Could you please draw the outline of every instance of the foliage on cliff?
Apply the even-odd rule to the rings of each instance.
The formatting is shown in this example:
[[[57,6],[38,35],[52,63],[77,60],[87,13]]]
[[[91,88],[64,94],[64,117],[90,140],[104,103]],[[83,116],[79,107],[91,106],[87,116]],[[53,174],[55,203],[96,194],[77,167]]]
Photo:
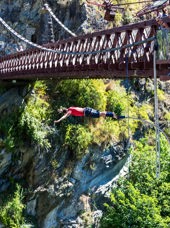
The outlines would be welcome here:
[[[46,92],[47,87],[46,87],[45,83],[41,82],[37,82],[34,87],[34,92],[29,98],[22,106],[15,110],[15,112],[9,113],[1,116],[0,123],[0,131],[3,136],[3,141],[0,146],[1,147],[6,149],[9,151],[14,150],[18,147],[25,144],[35,145],[36,144],[42,147],[49,147],[50,145],[47,138],[49,133],[48,125],[49,121],[50,113],[50,109]]]
[[[71,154],[72,162],[81,159],[85,153],[88,153],[89,148],[96,144],[101,147],[106,147],[113,142],[118,142],[128,137],[128,129],[130,129],[130,134],[137,138],[142,138],[143,134],[145,138],[139,141],[135,141],[135,146],[132,152],[132,162],[130,170],[130,179],[119,182],[118,188],[114,189],[111,195],[111,204],[107,204],[107,212],[102,221],[102,227],[110,227],[110,223],[116,225],[111,227],[128,227],[129,221],[133,224],[136,220],[140,225],[142,216],[147,215],[146,222],[146,228],[148,223],[164,227],[168,224],[169,202],[168,194],[169,188],[169,177],[168,164],[169,160],[168,147],[163,137],[161,143],[161,176],[158,181],[155,177],[155,153],[153,133],[153,127],[148,125],[144,127],[141,121],[136,120],[126,121],[128,120],[115,121],[111,118],[103,118],[95,119],[80,117],[70,117],[53,127],[53,121],[61,117],[57,111],[60,106],[79,106],[83,107],[88,106],[102,111],[104,110],[113,111],[119,115],[124,114],[147,120],[153,119],[153,106],[146,98],[139,102],[139,95],[133,88],[134,81],[130,82],[132,87],[127,95],[123,82],[117,81],[89,80],[68,80],[58,82],[56,85],[52,82],[36,82],[32,95],[23,104],[17,112],[2,117],[0,121],[0,131],[4,136],[2,141],[0,147],[10,151],[14,151],[21,146],[41,146],[41,148],[53,146],[51,148],[59,147],[61,154],[68,150]],[[10,220],[8,211],[9,207],[15,199],[15,194],[1,209],[1,215],[5,214],[8,221]],[[58,165],[57,157],[53,157],[52,165],[55,170]],[[18,215],[22,222],[23,210],[22,203],[20,200],[22,212]],[[148,93],[150,100],[153,101],[153,93]],[[54,131],[54,136],[50,131]]]
[[[24,203],[23,202],[23,193],[21,187],[18,185],[16,185],[14,189],[14,193],[7,197],[5,197],[4,201],[1,207],[0,208],[0,220],[6,228],[19,228],[24,224],[25,220],[23,215],[23,211],[25,207]],[[1,196],[0,198],[1,200]]]
[[[131,151],[132,159],[130,169],[129,177],[127,179],[123,179],[119,181],[116,188],[112,190],[111,196],[111,200],[110,204],[106,204],[106,212],[103,217],[101,223],[101,228],[118,227],[122,228],[131,227],[165,227],[163,228],[169,227],[170,223],[170,198],[169,194],[170,190],[170,176],[169,172],[170,154],[170,149],[168,143],[162,135],[161,140],[161,170],[160,177],[156,178],[155,172],[156,168],[156,154],[154,146],[154,139],[151,135],[146,137],[135,143],[135,148]]]
[[[90,107],[94,108],[101,111],[107,110],[108,111],[114,111],[117,115],[126,114],[129,107],[129,114],[136,117],[141,118],[149,119],[149,115],[153,116],[153,110],[151,105],[145,102],[139,107],[135,106],[135,101],[133,98],[133,94],[127,95],[125,88],[121,86],[119,81],[117,82],[111,82],[107,83],[102,80],[68,80],[57,83],[56,87],[51,87],[49,95],[53,97],[51,106],[54,111],[53,118],[57,119],[62,116],[56,111],[62,106],[67,107],[71,106]],[[102,144],[106,145],[113,140],[117,141],[121,139],[123,134],[125,138],[128,137],[128,132],[127,121],[115,121],[111,118],[102,118],[96,119],[86,118],[70,117],[57,125],[56,123],[56,128],[59,132],[58,140],[61,144],[69,147],[69,149],[73,151],[76,157],[82,155],[87,150],[90,145],[95,144]],[[134,121],[130,123],[131,130],[133,134],[137,129],[141,127],[140,121]]]
[[[30,97],[17,112],[2,117],[0,121],[1,130],[4,135],[4,140],[0,147],[4,147],[9,150],[23,144],[28,143],[32,146],[36,144],[42,147],[50,147],[49,139],[53,125],[53,120],[57,119],[61,116],[57,111],[60,106],[70,107],[69,106],[91,107],[102,111],[106,110],[113,111],[118,115],[124,114],[132,116],[148,120],[153,116],[153,107],[146,101],[139,105],[136,105],[136,99],[134,99],[135,94],[133,93],[127,95],[124,87],[120,85],[119,81],[115,82],[113,81],[109,82],[101,80],[66,80],[56,84],[52,83],[37,82],[34,87],[34,92]],[[129,124],[126,120],[122,121],[115,121],[111,118],[104,118],[96,119],[86,118],[71,117],[56,125],[54,130],[58,132],[58,136],[55,140],[58,144],[63,145],[63,151],[67,148],[74,152],[75,157],[79,157],[87,150],[89,146],[96,143],[101,145],[103,142],[106,146],[113,139],[117,141],[124,137],[128,137],[128,124],[130,125],[131,133],[133,134],[142,127],[141,123],[136,120],[130,121]]]

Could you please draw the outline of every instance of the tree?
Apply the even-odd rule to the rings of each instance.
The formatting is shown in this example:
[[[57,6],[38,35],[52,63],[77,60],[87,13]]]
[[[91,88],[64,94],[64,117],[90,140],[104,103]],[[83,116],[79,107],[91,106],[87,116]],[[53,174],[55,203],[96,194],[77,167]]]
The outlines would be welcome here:
[[[121,187],[113,190],[111,194],[111,205],[106,204],[107,211],[105,216],[103,218],[101,223],[101,227],[104,228],[111,228],[109,227],[116,228],[120,227],[118,228],[136,227],[141,228],[162,227],[166,227],[164,222],[160,214],[160,207],[158,207],[158,201],[155,197],[149,196],[145,194],[141,194],[139,190],[132,185],[129,181],[125,181]]]
[[[155,171],[156,157],[156,153],[154,149],[154,138],[150,134],[150,137],[147,137],[135,143],[135,148],[131,151],[132,156],[132,160],[130,168],[129,179],[124,178],[119,181],[116,188],[112,191],[109,204],[105,204],[106,208],[106,212],[103,217],[101,221],[101,228],[115,228],[125,228],[129,227],[140,228],[150,228],[154,227],[161,228],[168,228],[170,223],[170,216],[169,218],[170,210],[170,198],[169,194],[170,190],[170,177],[169,173],[170,153],[170,149],[168,143],[162,135],[161,138],[161,173],[159,179],[156,178]]]

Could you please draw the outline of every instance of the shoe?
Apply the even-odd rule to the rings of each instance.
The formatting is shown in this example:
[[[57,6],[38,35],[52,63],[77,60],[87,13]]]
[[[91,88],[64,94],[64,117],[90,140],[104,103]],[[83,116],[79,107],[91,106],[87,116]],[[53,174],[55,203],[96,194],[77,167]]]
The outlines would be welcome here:
[[[115,114],[114,113],[112,118],[115,120],[119,119],[117,118],[119,117]]]

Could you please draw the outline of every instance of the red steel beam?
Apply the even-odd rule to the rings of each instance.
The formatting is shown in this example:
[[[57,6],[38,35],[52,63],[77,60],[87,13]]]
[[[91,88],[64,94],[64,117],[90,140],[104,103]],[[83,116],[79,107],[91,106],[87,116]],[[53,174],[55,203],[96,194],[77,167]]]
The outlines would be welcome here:
[[[148,39],[156,35],[156,29],[160,26],[156,20],[150,20],[133,24],[93,33],[67,39],[59,41],[55,43],[44,45],[44,47],[62,52],[66,52],[70,54],[59,54],[37,49],[32,49],[21,52],[3,57],[0,58],[0,80],[18,79],[23,80],[49,79],[50,78],[60,79],[77,78],[113,78],[117,79],[126,77],[126,57],[128,53],[128,64],[129,78],[153,77],[153,57],[154,41]],[[157,70],[158,76],[163,75],[165,76],[169,74],[170,59],[165,61],[157,62]],[[166,17],[161,19],[170,27],[170,17]],[[103,50],[108,50],[110,51],[100,52]],[[133,46],[137,41],[138,45]],[[81,54],[71,54],[76,52]],[[148,40],[147,44],[144,40]]]

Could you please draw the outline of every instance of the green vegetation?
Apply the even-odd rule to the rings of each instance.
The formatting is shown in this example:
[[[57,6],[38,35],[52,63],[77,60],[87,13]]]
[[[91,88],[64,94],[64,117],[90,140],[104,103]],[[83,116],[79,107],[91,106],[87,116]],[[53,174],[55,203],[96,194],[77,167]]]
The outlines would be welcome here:
[[[107,93],[106,88],[108,84],[106,84],[101,80],[66,80],[68,81],[63,81],[56,85],[51,92],[52,96],[57,93],[57,96],[53,98],[53,107],[55,118],[56,120],[62,116],[57,113],[57,109],[61,106],[67,107],[72,106],[88,107],[92,107],[101,111],[105,110],[114,111],[119,115],[125,110],[126,106],[126,94],[125,90],[118,84],[113,85],[116,91],[116,92],[109,90]],[[94,143],[100,144],[103,143],[107,144],[113,138],[118,140],[119,136],[121,130],[118,122],[108,118],[93,119],[89,118],[77,118],[71,117],[56,126],[60,133],[60,143],[68,147],[73,153],[75,158],[80,158],[84,153],[88,152],[88,147]],[[121,98],[122,94],[125,98],[121,99]],[[121,94],[117,91],[122,90]]]
[[[37,94],[36,98],[34,97],[30,98],[27,104],[21,112],[21,114],[17,128],[18,127],[20,134],[22,134],[26,133],[26,134],[28,138],[33,140],[33,142],[37,143],[41,146],[45,146],[48,147],[50,146],[47,139],[46,139],[48,132],[46,128],[44,122],[48,123],[49,113],[49,105],[47,101],[44,93],[44,89],[42,89],[36,85],[35,90],[36,94]]]
[[[68,125],[67,130],[65,136],[65,143],[69,148],[70,150],[75,151],[75,158],[77,159],[82,157],[82,151],[85,152],[90,144],[92,140],[92,136],[91,134],[86,127],[85,127],[81,125]]]
[[[128,120],[115,121],[111,118],[103,118],[95,119],[79,117],[70,117],[55,126],[56,135],[51,134],[53,120],[62,117],[57,111],[60,106],[68,107],[71,106],[92,107],[101,111],[105,110],[114,111],[117,115],[128,114],[134,117],[149,120],[153,117],[153,106],[145,100],[141,103],[133,97],[137,96],[129,90],[128,96],[120,82],[97,80],[65,80],[56,84],[49,82],[37,82],[34,87],[34,92],[23,106],[17,112],[0,117],[0,133],[4,135],[1,141],[0,148],[4,148],[9,151],[14,151],[21,146],[39,145],[43,148],[50,148],[49,138],[55,146],[59,146],[59,153],[70,152],[71,158],[65,166],[65,173],[71,173],[75,161],[81,159],[83,155],[89,152],[89,148],[93,146],[106,147],[113,142],[117,142],[128,137],[128,123],[130,127],[130,133],[134,135],[137,131],[145,135],[145,138],[135,142],[133,150],[131,151],[132,159],[129,179],[124,179],[119,181],[118,185],[111,194],[110,204],[106,204],[106,213],[103,217],[101,223],[101,227],[142,227],[143,223],[145,228],[156,227],[168,227],[170,207],[169,198],[168,194],[170,189],[169,180],[169,169],[168,165],[170,160],[169,156],[168,145],[163,135],[161,139],[161,175],[160,179],[155,179],[155,140],[153,136],[153,129],[147,128],[143,129],[143,124],[137,120]],[[5,201],[0,210],[0,220],[8,227],[18,227],[24,223],[23,213],[24,207],[22,203],[22,189],[18,187],[13,196]],[[58,168],[60,164],[56,156],[49,161],[53,170]],[[91,170],[95,169],[95,164],[92,162],[89,166]],[[14,216],[10,216],[13,212],[11,207],[18,211]],[[170,120],[168,111],[165,115],[165,119]],[[160,91],[160,97],[164,98],[164,94]]]
[[[126,110],[129,104],[129,101],[125,90],[121,91],[120,92],[120,87],[119,90],[112,90],[108,91],[107,96],[107,109],[116,113],[118,114],[116,115],[121,115],[122,112]]]
[[[162,135],[161,142],[161,174],[159,179],[156,178],[155,173],[155,168],[156,164],[155,157],[155,150],[151,138],[147,137],[135,143],[135,147],[131,153],[132,157],[132,161],[130,167],[130,173],[128,179],[122,179],[118,182],[117,187],[113,189],[110,199],[110,204],[105,204],[106,208],[106,212],[103,217],[101,221],[101,228],[120,227],[118,228],[135,227],[144,227],[148,228],[153,227],[168,228],[170,224],[170,198],[169,194],[170,190],[170,178],[169,174],[170,152],[169,145]]]
[[[61,106],[69,107],[70,106],[76,106],[85,107],[87,106],[92,107],[99,110],[103,109],[105,110],[106,105],[105,86],[102,80],[65,80],[67,81],[62,81],[57,84],[55,88],[54,86],[52,93],[51,94],[55,99],[55,106],[56,104],[55,110],[59,108]],[[57,94],[57,96],[56,97],[52,94]]]
[[[26,104],[25,104],[18,110],[12,113],[8,114],[2,116],[0,120],[0,127],[2,134],[3,132],[4,138],[3,143],[1,143],[1,147],[5,147],[7,150],[11,150],[26,143],[30,143],[32,145],[37,144],[42,147],[50,147],[47,137],[48,137],[49,131],[47,127],[50,119],[50,110],[48,100],[46,93],[46,87],[45,83],[41,82],[37,82],[34,87],[35,95],[30,97]]]
[[[158,56],[157,56],[159,60],[164,60],[168,59],[168,54],[169,56],[168,49],[170,42],[170,34],[167,29],[160,29],[162,30],[158,30],[157,35],[157,39],[159,47],[158,52]]]
[[[157,94],[158,92],[158,98],[160,101],[164,101],[166,98],[164,92],[162,90],[158,89]]]
[[[118,115],[126,115],[129,108],[129,115],[138,118],[149,120],[153,115],[153,109],[152,105],[145,102],[137,106],[133,97],[134,94],[127,95],[125,88],[120,85],[120,81],[114,82],[112,81],[108,83],[102,80],[67,80],[59,82],[56,86],[48,85],[50,89],[49,96],[51,99],[51,106],[53,111],[52,118],[57,119],[61,117],[57,110],[62,106],[65,107],[73,106],[88,107],[92,107],[101,111],[105,110],[114,111]],[[63,150],[67,149],[72,151],[75,158],[80,158],[83,154],[88,152],[88,147],[94,144],[102,145],[100,144],[106,145],[113,141],[118,141],[124,138],[128,137],[128,129],[126,120],[119,122],[109,118],[103,119],[105,118],[96,119],[86,118],[71,117],[56,125],[56,127],[59,132],[59,137],[55,140],[61,145],[63,145]],[[141,122],[134,120],[129,122],[132,135],[133,134],[142,127]]]
[[[0,147],[11,151],[22,145],[37,145],[48,148],[50,147],[49,139],[51,132],[49,126],[53,120],[61,117],[57,110],[61,106],[70,107],[68,106],[92,107],[101,111],[106,110],[113,111],[118,115],[126,115],[129,113],[130,116],[147,120],[153,117],[153,106],[145,101],[139,105],[139,102],[136,106],[136,101],[132,92],[127,95],[125,88],[120,85],[120,81],[112,81],[108,83],[102,80],[67,80],[58,82],[56,85],[49,81],[46,83],[42,81],[36,82],[34,86],[34,93],[27,101],[17,112],[7,115],[1,117],[0,122],[0,127],[1,131],[4,136],[1,142]],[[99,144],[107,145],[111,141],[118,141],[125,137],[128,137],[128,132],[127,123],[130,126],[131,134],[133,134],[142,127],[141,123],[137,120],[127,121],[128,120],[118,121],[114,121],[110,118],[90,119],[92,118],[78,118],[70,117],[61,123],[57,124],[56,128],[58,132],[58,137],[54,139],[56,144],[63,145],[63,151],[67,148],[73,152],[75,158],[80,158],[83,154],[88,152],[89,145]],[[165,97],[162,91],[159,90],[160,99],[164,99]],[[165,118],[169,121],[169,113],[166,113]]]
[[[5,202],[3,202],[3,206],[0,209],[0,220],[6,228],[21,228],[21,225],[23,225],[25,221],[23,214],[24,209],[25,207],[22,201],[23,201],[23,193],[21,188],[20,185],[16,185],[16,190],[15,188],[14,194],[9,197],[5,199]]]

